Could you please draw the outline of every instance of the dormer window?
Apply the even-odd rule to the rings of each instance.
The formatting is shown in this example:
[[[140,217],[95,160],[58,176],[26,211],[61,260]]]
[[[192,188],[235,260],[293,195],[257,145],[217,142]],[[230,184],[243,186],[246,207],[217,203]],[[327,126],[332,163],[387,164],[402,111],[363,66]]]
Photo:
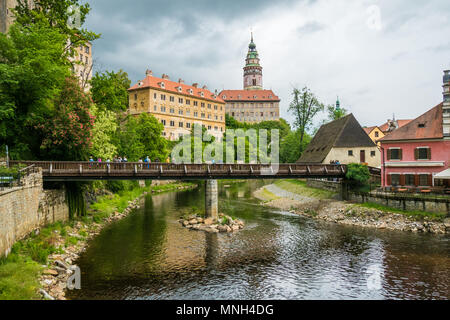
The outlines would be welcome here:
[[[272,99],[272,95],[269,95],[269,99]]]
[[[192,94],[193,94],[193,90],[191,89],[189,89],[189,93]]]
[[[425,123],[419,123],[418,126],[420,128],[425,128]]]
[[[226,95],[222,95],[224,96],[221,98],[226,99]]]
[[[255,99],[257,99],[257,96],[255,95],[252,97]]]
[[[177,91],[181,93],[182,92],[182,88],[183,87],[179,86],[175,89],[177,89]]]
[[[201,97],[204,97],[204,93],[202,92],[200,92]]]
[[[164,82],[160,82],[159,84],[161,88],[165,88],[165,86]]]
[[[143,85],[143,82],[140,81],[138,84],[139,87]]]

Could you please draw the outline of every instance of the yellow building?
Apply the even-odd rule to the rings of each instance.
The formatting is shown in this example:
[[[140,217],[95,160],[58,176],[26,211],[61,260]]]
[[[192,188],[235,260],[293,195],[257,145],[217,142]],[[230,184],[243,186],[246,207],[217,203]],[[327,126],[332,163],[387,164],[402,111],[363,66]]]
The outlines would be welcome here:
[[[69,59],[72,64],[72,70],[75,76],[79,79],[80,85],[85,91],[89,91],[91,87],[90,82],[92,78],[93,70],[92,45],[90,42],[86,42],[85,45],[81,45],[74,48],[75,53],[74,57]]]
[[[373,142],[377,144],[378,147],[381,147],[381,143],[378,141],[385,136],[385,135],[381,129],[377,126],[373,126],[373,127],[366,128],[368,127],[363,128],[364,130],[369,136]]]
[[[203,126],[209,131],[207,132],[220,140],[225,132],[225,102],[216,94],[208,90],[206,86],[199,88],[198,84],[186,85],[182,79],[177,82],[171,81],[168,75],[163,74],[161,78],[154,77],[151,70],[147,70],[145,79],[140,81],[128,89],[129,93],[129,114],[134,115],[138,115],[142,113],[147,113],[151,114],[161,122],[164,126],[163,136],[170,140],[176,140],[185,134],[189,134],[194,124],[198,124]]]

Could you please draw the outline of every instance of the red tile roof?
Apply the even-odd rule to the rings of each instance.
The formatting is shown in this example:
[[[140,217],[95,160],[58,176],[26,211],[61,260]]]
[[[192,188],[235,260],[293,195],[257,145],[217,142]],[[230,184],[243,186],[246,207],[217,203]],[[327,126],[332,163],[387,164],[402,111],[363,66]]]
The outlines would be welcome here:
[[[220,98],[220,94],[214,98],[214,94],[210,91],[206,89],[198,88],[188,85],[177,82],[171,81],[167,79],[158,78],[153,76],[147,76],[144,80],[140,81],[136,84],[129,88],[128,91],[131,91],[146,88],[153,88],[170,92],[177,94],[181,94],[193,97],[207,100],[220,103],[226,103]],[[164,83],[164,88],[160,87],[162,82]],[[193,90],[191,95],[190,90]],[[181,88],[180,92],[178,88]],[[201,95],[203,92],[203,96]],[[141,85],[138,84],[141,83]]]
[[[274,94],[273,90],[223,90],[219,95],[223,100],[228,101],[267,101],[280,102],[280,98]]]
[[[405,140],[438,139],[443,139],[443,111],[442,113],[443,102],[437,106],[433,108],[417,118],[411,121],[407,124],[389,134],[379,141],[383,142]]]
[[[399,126],[399,128],[398,129],[406,125],[412,121],[413,120],[396,120]],[[385,133],[388,129],[388,122],[387,122],[380,126],[379,125],[380,130]]]
[[[369,135],[376,127],[377,129],[377,126],[373,126],[371,127],[370,127],[366,128],[368,127],[363,128],[365,132]]]

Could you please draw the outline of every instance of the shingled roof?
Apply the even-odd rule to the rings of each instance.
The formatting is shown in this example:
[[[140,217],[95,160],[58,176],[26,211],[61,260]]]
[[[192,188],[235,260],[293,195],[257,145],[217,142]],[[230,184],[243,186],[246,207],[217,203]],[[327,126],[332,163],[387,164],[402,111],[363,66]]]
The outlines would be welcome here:
[[[394,141],[409,140],[432,139],[443,139],[443,114],[442,110],[443,106],[443,102],[417,118],[413,120],[404,126],[394,131],[386,136],[379,141],[383,142]]]
[[[322,163],[330,152],[332,148],[338,148],[369,147],[376,147],[375,143],[369,137],[352,114],[351,114],[322,126],[316,134],[300,159],[296,163]]]

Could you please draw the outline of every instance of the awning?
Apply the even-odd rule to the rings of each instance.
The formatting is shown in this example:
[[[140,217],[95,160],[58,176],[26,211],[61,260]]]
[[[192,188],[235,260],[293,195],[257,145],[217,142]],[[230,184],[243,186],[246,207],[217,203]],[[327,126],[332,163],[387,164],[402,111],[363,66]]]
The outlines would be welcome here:
[[[435,179],[443,179],[447,180],[448,178],[450,181],[450,169],[447,169],[443,171],[434,176]]]

